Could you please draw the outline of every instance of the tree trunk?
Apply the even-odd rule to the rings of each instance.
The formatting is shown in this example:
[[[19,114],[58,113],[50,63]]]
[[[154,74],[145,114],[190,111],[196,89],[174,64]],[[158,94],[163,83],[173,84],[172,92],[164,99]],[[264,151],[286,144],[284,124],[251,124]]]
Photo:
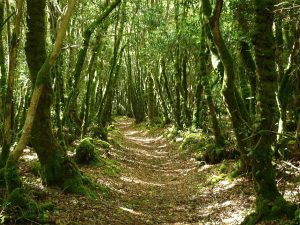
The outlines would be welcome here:
[[[252,158],[252,166],[254,182],[254,186],[256,194],[256,215],[255,222],[261,219],[268,219],[273,217],[277,218],[286,215],[293,216],[293,210],[283,198],[277,189],[275,181],[275,172],[272,163],[272,151],[271,146],[275,139],[276,135],[274,134],[275,122],[276,102],[275,98],[276,84],[275,55],[273,31],[272,32],[273,20],[273,14],[274,0],[255,0],[256,15],[255,24],[255,33],[253,42],[255,47],[255,54],[257,81],[257,128],[253,146],[254,146]]]
[[[4,112],[4,108],[3,108],[5,101],[5,96],[6,78],[7,74],[6,73],[6,66],[4,50],[4,46],[3,39],[4,41],[3,34],[3,27],[1,27],[0,34],[0,65],[1,69],[0,88],[0,116],[1,114],[0,120],[0,124],[2,124],[3,120],[3,116],[2,116]],[[0,1],[0,24],[4,26],[4,12],[5,6],[4,1]],[[0,130],[0,133],[2,133],[2,127]],[[0,138],[2,141],[2,138],[0,134]]]
[[[155,109],[154,111],[155,105],[154,100],[155,102],[154,87],[154,82],[152,76],[150,72],[148,72],[147,81],[147,94],[148,102],[147,100],[148,116],[148,121],[150,126],[154,125],[154,117]]]
[[[222,87],[222,92],[231,120],[236,139],[237,139],[238,148],[241,154],[241,171],[246,172],[250,170],[247,156],[248,152],[248,144],[246,140],[249,134],[248,125],[249,118],[243,102],[235,85],[235,81],[236,77],[235,75],[233,59],[226,46],[220,31],[219,21],[223,6],[223,0],[218,0],[216,3],[212,18],[210,18],[210,7],[211,8],[209,0],[202,0],[203,8],[206,17],[210,19],[210,27],[215,45],[216,45],[221,60],[222,60],[224,67],[224,75]]]
[[[6,95],[5,99],[4,120],[4,124],[3,129],[4,127],[3,143],[0,161],[0,168],[4,167],[8,158],[10,149],[13,140],[13,121],[14,117],[13,112],[13,94],[14,88],[15,78],[17,63],[17,56],[20,39],[21,31],[21,26],[23,10],[23,6],[24,0],[17,1],[17,12],[15,20],[15,25],[12,37],[9,55],[9,66],[7,84]]]
[[[28,0],[27,5],[28,15],[30,15],[27,20],[28,28],[27,38],[26,55],[31,75],[32,80],[35,81],[35,85],[22,134],[17,145],[14,150],[6,165],[7,171],[16,164],[28,142],[31,134],[31,141],[37,153],[40,160],[45,181],[50,185],[57,185],[62,187],[67,190],[82,194],[86,193],[81,176],[76,166],[66,157],[66,153],[59,147],[53,135],[50,123],[51,92],[50,77],[50,71],[57,59],[61,48],[70,19],[75,7],[76,0],[69,0],[68,7],[61,21],[60,27],[57,33],[57,37],[50,56],[46,58],[44,54],[45,50],[45,4],[46,0]],[[6,180],[9,191],[16,187],[12,187],[13,183],[9,180]],[[40,38],[36,43],[38,37]],[[29,46],[33,46],[31,49]]]
[[[103,13],[101,13],[97,19],[84,31],[83,40],[83,46],[81,49],[78,54],[77,61],[74,73],[74,79],[75,81],[74,86],[69,96],[66,107],[65,107],[63,123],[64,125],[67,123],[69,127],[72,120],[76,124],[72,123],[72,127],[73,126],[79,127],[77,129],[77,133],[79,133],[80,127],[79,129],[80,125],[75,121],[78,121],[76,109],[76,103],[80,88],[80,84],[82,79],[82,73],[83,67],[87,53],[91,37],[95,31],[110,14],[121,2],[121,0],[116,0],[111,3],[111,4],[107,6]]]

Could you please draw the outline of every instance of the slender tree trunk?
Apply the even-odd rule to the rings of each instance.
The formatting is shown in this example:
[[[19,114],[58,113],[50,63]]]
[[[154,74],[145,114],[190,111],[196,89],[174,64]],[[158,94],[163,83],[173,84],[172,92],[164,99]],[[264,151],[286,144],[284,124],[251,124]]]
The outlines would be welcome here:
[[[90,43],[90,40],[92,36],[95,31],[103,22],[110,14],[121,2],[121,0],[114,0],[111,4],[107,6],[103,13],[101,13],[97,19],[84,31],[83,40],[83,46],[79,52],[78,54],[77,61],[74,73],[74,79],[75,81],[74,86],[70,95],[68,99],[67,104],[65,108],[63,123],[64,125],[68,119],[69,123],[73,116],[73,121],[78,121],[76,114],[76,109],[75,112],[76,107],[76,103],[80,88],[80,84],[82,79],[82,73],[83,67],[87,53],[88,48]],[[74,124],[73,122],[73,125],[79,128],[79,124]]]
[[[4,109],[3,107],[5,102],[6,76],[7,76],[4,50],[4,45],[3,40],[4,42],[3,33],[3,27],[1,27],[0,34],[0,65],[1,69],[0,88],[0,116],[0,125],[3,121],[3,117]],[[0,3],[0,24],[4,24],[4,16],[5,4],[3,0],[1,0]],[[2,127],[0,130],[0,133],[2,133]],[[0,134],[0,139],[2,139],[1,135]]]
[[[187,82],[188,76],[187,68],[188,60],[188,56],[185,54],[187,54],[186,51],[182,60],[182,84],[183,102],[184,111],[185,121],[186,125],[189,126],[191,125],[191,116],[188,104],[188,93],[189,95],[188,88],[188,80]]]
[[[160,99],[161,106],[163,111],[164,119],[164,124],[166,124],[170,123],[171,119],[170,121],[168,109],[163,92],[161,84],[158,78],[159,74],[158,75],[159,71],[159,67],[156,68],[158,68],[156,72],[153,77],[154,77],[155,85],[157,91]]]
[[[224,66],[224,75],[222,87],[222,93],[224,97],[227,108],[230,115],[231,120],[234,132],[237,140],[238,148],[241,154],[241,171],[246,172],[250,170],[249,161],[247,157],[248,151],[248,143],[246,139],[249,134],[248,125],[249,118],[243,102],[241,97],[235,85],[235,81],[236,77],[235,75],[233,59],[226,46],[220,31],[219,21],[223,6],[223,0],[217,0],[213,14],[211,18],[210,17],[211,8],[209,0],[202,0],[203,8],[205,14],[208,19],[209,17],[210,27],[214,42]]]
[[[51,185],[55,184],[63,187],[71,191],[79,191],[79,187],[83,185],[79,172],[65,156],[65,152],[59,147],[54,138],[50,124],[50,117],[51,95],[49,97],[50,85],[50,70],[57,60],[71,16],[75,8],[76,0],[69,0],[67,9],[63,15],[53,48],[51,54],[47,57],[43,63],[45,48],[45,0],[28,0],[27,5],[28,15],[32,15],[27,20],[28,27],[27,40],[26,55],[31,75],[32,80],[35,81],[35,85],[28,110],[22,134],[13,152],[6,165],[6,170],[9,171],[11,167],[15,167],[27,144],[31,134],[31,140],[37,153],[42,166],[43,174],[47,183]],[[10,180],[6,180],[9,191],[15,188]],[[34,52],[29,47],[34,41],[35,50],[38,50],[38,54]],[[35,42],[34,38],[38,37],[42,38]],[[40,69],[37,68],[40,64]],[[74,183],[70,182],[71,179]]]
[[[182,74],[180,60],[181,62],[181,54],[180,39],[181,41],[179,18],[179,11],[180,5],[178,0],[174,0],[175,8],[175,16],[176,32],[177,38],[176,36],[175,56],[175,77],[176,81],[175,88],[175,97],[176,95],[174,111],[175,115],[175,119],[177,130],[182,130],[183,128],[182,120],[181,115],[181,76]]]
[[[0,161],[0,165],[1,169],[5,165],[8,158],[13,136],[13,121],[14,117],[13,112],[13,95],[17,63],[17,54],[20,41],[21,31],[21,27],[23,10],[23,6],[24,0],[18,0],[17,3],[16,16],[15,21],[15,25],[12,37],[9,55],[9,66],[7,84],[6,95],[5,99],[4,120],[4,130],[3,143]]]
[[[148,121],[150,126],[154,125],[155,109],[154,111],[155,105],[154,100],[155,102],[154,87],[154,82],[152,76],[150,72],[148,72],[147,81],[147,94],[148,102],[147,100],[148,116]]]

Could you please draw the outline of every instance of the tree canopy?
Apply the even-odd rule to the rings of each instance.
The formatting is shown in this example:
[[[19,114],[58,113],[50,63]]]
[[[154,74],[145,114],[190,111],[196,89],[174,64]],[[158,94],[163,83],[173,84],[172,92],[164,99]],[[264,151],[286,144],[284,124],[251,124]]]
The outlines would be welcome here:
[[[168,150],[175,149],[181,154],[177,144],[171,142],[180,142],[181,150],[200,163],[215,165],[235,164],[230,171],[232,177],[242,177],[252,181],[255,195],[254,211],[243,219],[242,224],[257,224],[261,221],[288,218],[291,224],[298,224],[300,220],[298,202],[285,197],[277,181],[282,179],[288,183],[288,179],[279,173],[283,164],[299,172],[300,142],[300,6],[299,0],[134,0],[104,0],[94,1],[80,0],[0,0],[0,147],[0,181],[4,216],[3,223],[17,223],[19,217],[23,221],[47,221],[45,210],[32,196],[28,195],[22,162],[29,149],[37,158],[39,176],[46,187],[58,187],[65,192],[96,198],[99,188],[94,179],[89,178],[84,171],[85,166],[102,170],[106,166],[115,171],[113,155],[133,147],[123,140],[131,141],[122,121],[134,121],[135,126],[164,131]],[[299,174],[294,173],[292,183],[299,179]],[[154,148],[159,150],[159,145],[153,143]],[[160,222],[153,219],[152,223]]]

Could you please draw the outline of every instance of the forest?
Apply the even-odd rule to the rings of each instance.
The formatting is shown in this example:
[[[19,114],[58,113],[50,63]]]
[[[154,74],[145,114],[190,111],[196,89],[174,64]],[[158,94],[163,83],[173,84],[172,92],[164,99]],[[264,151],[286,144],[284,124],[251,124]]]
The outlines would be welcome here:
[[[0,0],[0,212],[0,224],[56,224],[60,225],[99,224],[123,225],[164,224],[183,224],[300,225],[300,0],[71,0]]]

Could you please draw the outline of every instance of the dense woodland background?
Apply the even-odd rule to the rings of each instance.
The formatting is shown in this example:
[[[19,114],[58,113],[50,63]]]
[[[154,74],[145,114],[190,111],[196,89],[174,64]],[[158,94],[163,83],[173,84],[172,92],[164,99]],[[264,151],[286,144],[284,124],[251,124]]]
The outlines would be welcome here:
[[[294,0],[131,0],[102,0],[94,1],[80,0],[0,0],[0,65],[1,69],[0,88],[0,124],[2,205],[9,204],[4,211],[9,215],[29,210],[31,214],[37,213],[32,208],[33,201],[24,190],[20,177],[19,161],[26,148],[32,148],[37,154],[40,165],[39,172],[45,185],[59,187],[64,191],[92,197],[94,185],[78,168],[77,164],[87,163],[96,158],[89,140],[100,139],[104,143],[114,141],[109,137],[114,117],[125,116],[135,119],[135,123],[146,123],[148,127],[168,127],[168,140],[183,141],[183,147],[193,146],[197,160],[212,164],[220,163],[225,159],[235,161],[234,176],[243,176],[253,180],[256,199],[255,212],[245,219],[244,224],[254,224],[261,220],[286,217],[293,219],[295,225],[300,223],[300,215],[297,205],[286,201],[278,190],[276,179],[276,166],[283,161],[297,170],[300,154],[300,0]],[[75,160],[67,155],[70,144],[76,140],[83,140],[76,152]]]

